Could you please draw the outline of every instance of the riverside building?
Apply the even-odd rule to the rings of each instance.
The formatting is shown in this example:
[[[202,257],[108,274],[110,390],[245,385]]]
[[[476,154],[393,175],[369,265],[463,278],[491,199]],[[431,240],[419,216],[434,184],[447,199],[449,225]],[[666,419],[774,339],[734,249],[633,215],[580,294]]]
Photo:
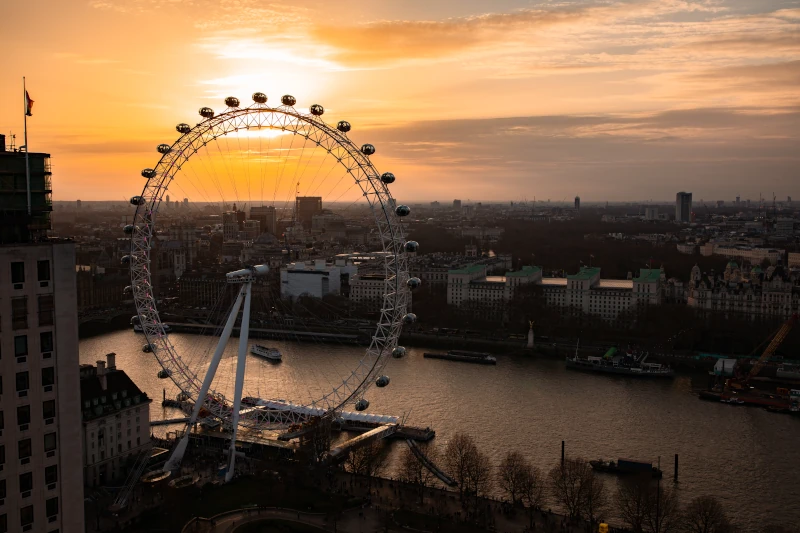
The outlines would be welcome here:
[[[84,461],[84,479],[87,486],[106,486],[113,480],[124,481],[129,470],[136,462],[139,455],[150,451],[150,422],[149,411],[151,400],[130,378],[125,372],[116,368],[115,353],[109,353],[106,361],[97,361],[97,365],[80,365],[80,388],[82,409]]]
[[[24,152],[8,152],[0,135],[0,332],[0,466],[0,531],[41,533],[84,531],[83,479],[80,462],[74,459],[81,456],[77,299],[74,242],[47,238],[51,211],[49,154],[29,153],[31,185],[31,209],[28,213]]]

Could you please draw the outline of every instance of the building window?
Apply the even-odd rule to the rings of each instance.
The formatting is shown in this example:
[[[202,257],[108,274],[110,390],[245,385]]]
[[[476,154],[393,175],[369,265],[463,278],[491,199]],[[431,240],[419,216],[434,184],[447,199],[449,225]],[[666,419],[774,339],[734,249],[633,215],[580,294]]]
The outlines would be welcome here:
[[[52,432],[44,435],[44,447],[46,452],[52,451],[56,449],[57,442],[56,433]]]
[[[58,478],[58,469],[57,465],[52,465],[45,468],[45,484],[49,485],[57,482]]]
[[[34,513],[33,506],[31,505],[20,509],[20,522],[22,526],[32,525],[34,520]]]
[[[43,402],[43,419],[50,419],[55,417],[56,413],[55,400],[47,400]]]
[[[26,371],[16,373],[16,388],[17,392],[26,391],[29,389],[29,373]]]
[[[19,489],[21,493],[27,492],[32,490],[33,486],[33,476],[32,472],[28,472],[19,475]]]
[[[54,367],[46,367],[41,369],[42,379],[42,385],[47,386],[54,385],[55,381],[55,376]]]
[[[54,299],[53,294],[44,294],[38,296],[39,326],[49,326],[54,324]]]
[[[12,284],[19,284],[24,283],[25,279],[25,273],[24,262],[11,262],[11,270]]]
[[[6,488],[6,481],[7,480],[4,479],[0,480],[0,500],[4,500],[5,499],[7,495]]]
[[[41,352],[53,352],[53,331],[40,332],[40,342]]]
[[[5,447],[4,445],[0,445],[0,465],[4,465],[5,463]]]
[[[5,514],[0,515],[0,533],[7,533],[8,529],[8,525],[7,514],[3,513]]]
[[[30,405],[17,406],[17,421],[19,426],[30,424]]]
[[[31,457],[32,452],[31,439],[24,439],[19,441],[18,440],[18,445],[19,459],[23,459]]]
[[[27,335],[19,335],[14,337],[15,356],[20,357],[28,355],[28,344]]]
[[[46,500],[46,517],[52,517],[58,515],[58,498],[56,497]]]
[[[37,271],[38,281],[50,281],[50,260],[38,260],[37,263]]]
[[[28,325],[27,318],[28,311],[27,310],[27,296],[12,298],[12,329],[16,330],[23,329],[27,329]]]

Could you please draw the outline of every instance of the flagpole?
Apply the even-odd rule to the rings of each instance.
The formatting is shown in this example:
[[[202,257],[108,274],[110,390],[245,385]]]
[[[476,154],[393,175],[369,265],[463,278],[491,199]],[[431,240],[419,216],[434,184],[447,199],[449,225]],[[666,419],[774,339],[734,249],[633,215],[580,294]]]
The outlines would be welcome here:
[[[29,217],[32,213],[31,200],[30,169],[29,165],[27,127],[27,121],[28,107],[25,77],[23,77],[23,93],[24,105],[24,131],[25,153],[26,180],[27,196],[27,210]]]

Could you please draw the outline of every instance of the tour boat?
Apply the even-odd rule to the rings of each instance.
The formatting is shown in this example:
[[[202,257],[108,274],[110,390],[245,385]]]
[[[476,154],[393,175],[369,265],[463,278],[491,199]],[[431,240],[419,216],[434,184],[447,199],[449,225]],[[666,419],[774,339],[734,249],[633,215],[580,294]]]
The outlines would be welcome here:
[[[571,369],[594,372],[615,374],[639,377],[670,378],[674,377],[674,372],[670,367],[656,363],[646,363],[647,353],[628,352],[623,355],[619,354],[616,348],[612,347],[603,357],[590,356],[585,359],[578,357],[578,350],[577,345],[575,355],[566,359],[566,366]]]
[[[282,355],[278,349],[272,348],[256,344],[252,344],[251,347],[251,353],[257,356],[262,357],[269,360],[276,361],[281,361]]]

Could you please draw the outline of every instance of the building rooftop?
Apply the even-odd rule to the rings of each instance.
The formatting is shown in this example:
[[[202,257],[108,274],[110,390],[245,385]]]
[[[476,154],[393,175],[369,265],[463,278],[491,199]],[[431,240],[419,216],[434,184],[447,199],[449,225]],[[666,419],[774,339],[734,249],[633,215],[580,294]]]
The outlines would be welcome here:
[[[152,401],[130,378],[124,371],[114,369],[108,370],[103,368],[98,376],[98,368],[91,365],[81,365],[81,374],[80,383],[82,416],[84,421],[105,416],[132,406],[147,403]],[[105,386],[102,384],[105,379]]]
[[[542,278],[541,284],[545,286],[567,286],[567,278]]]
[[[633,286],[633,280],[602,279],[601,279],[598,284],[595,288],[600,289],[623,289],[632,290]]]
[[[636,278],[634,278],[634,281],[639,282],[656,282],[660,280],[661,274],[661,269],[640,269],[640,275]]]
[[[567,279],[576,280],[588,280],[600,274],[600,267],[588,267],[584,266],[575,274],[567,276]]]
[[[448,271],[448,274],[455,274],[453,275],[462,274],[472,274],[481,272],[485,270],[485,265],[479,265],[471,265],[458,269]]]
[[[541,271],[541,268],[536,266],[523,266],[520,270],[511,272],[506,272],[505,277],[527,277]]]

